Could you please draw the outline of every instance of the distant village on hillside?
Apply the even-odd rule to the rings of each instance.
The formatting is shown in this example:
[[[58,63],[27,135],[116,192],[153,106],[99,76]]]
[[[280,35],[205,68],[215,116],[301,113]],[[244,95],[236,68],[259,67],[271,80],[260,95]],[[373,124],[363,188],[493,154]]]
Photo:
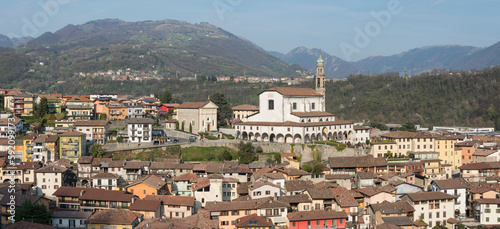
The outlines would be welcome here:
[[[500,136],[494,134],[494,128],[440,126],[429,130],[410,124],[387,124],[388,130],[382,130],[349,120],[344,120],[326,111],[324,59],[318,56],[315,75],[296,79],[278,79],[251,77],[216,77],[216,81],[239,80],[254,82],[277,80],[290,83],[305,80],[314,82],[314,88],[272,87],[258,93],[259,104],[242,104],[232,107],[232,117],[222,127],[219,113],[222,105],[214,99],[199,98],[199,102],[165,103],[153,95],[136,97],[107,93],[80,95],[54,94],[32,94],[20,89],[0,89],[4,111],[0,118],[0,198],[1,228],[82,228],[93,229],[126,228],[130,229],[173,228],[267,229],[344,228],[357,229],[498,228],[500,224]],[[111,77],[115,80],[155,79],[157,72],[136,72],[128,70],[78,74],[82,77]]]

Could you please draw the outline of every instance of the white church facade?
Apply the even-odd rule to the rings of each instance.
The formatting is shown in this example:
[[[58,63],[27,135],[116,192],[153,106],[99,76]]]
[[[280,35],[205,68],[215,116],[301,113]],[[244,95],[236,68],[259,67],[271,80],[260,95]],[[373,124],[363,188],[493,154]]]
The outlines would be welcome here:
[[[324,62],[321,56],[317,62],[317,68],[315,78],[316,90],[309,88],[279,87],[274,87],[264,91],[259,94],[259,112],[253,115],[249,116],[247,122],[239,123],[235,125],[238,137],[244,140],[255,140],[261,142],[304,143],[308,143],[319,140],[333,140],[346,143],[349,142],[353,143],[354,136],[353,121],[337,120],[335,115],[326,111],[325,102],[325,85]]]

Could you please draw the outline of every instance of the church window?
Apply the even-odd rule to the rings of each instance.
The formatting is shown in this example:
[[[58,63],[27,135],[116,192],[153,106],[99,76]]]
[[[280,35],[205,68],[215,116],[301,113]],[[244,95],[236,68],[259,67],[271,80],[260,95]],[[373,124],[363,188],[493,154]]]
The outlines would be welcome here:
[[[301,119],[301,122],[304,123],[304,119]]]
[[[268,103],[268,109],[270,110],[274,110],[274,100],[269,100]]]
[[[321,118],[318,120],[321,122],[324,120]]]
[[[315,103],[312,103],[311,105],[311,109],[314,110],[315,110]]]
[[[294,102],[292,105],[292,109],[295,110],[297,109],[297,103]]]
[[[311,122],[311,119],[308,119],[308,122]]]

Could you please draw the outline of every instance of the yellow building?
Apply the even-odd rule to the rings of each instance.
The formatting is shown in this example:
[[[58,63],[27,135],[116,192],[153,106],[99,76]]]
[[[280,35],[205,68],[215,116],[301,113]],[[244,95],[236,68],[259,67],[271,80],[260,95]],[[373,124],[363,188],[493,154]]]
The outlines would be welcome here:
[[[242,122],[247,122],[248,120],[248,116],[250,116],[254,114],[259,112],[259,108],[257,106],[246,104],[242,104],[244,105],[240,105],[233,107],[232,106],[233,114],[233,119],[237,119],[241,121]]]
[[[34,134],[28,134],[22,139],[23,141],[23,162],[29,162],[33,161],[33,156],[34,150],[33,152],[34,140],[36,139],[36,135]]]
[[[59,135],[59,146],[60,158],[65,158],[75,163],[77,163],[79,157],[87,155],[86,148],[86,134],[81,132],[75,131],[69,131]]]
[[[66,113],[69,121],[70,120],[91,120],[93,116],[93,107],[82,105],[67,105],[66,108]]]
[[[87,221],[87,228],[102,229],[112,228],[129,229],[134,229],[144,218],[143,214],[138,213],[127,210],[122,209],[116,210],[118,209],[103,209],[93,214]]]
[[[455,148],[454,139],[449,137],[443,136],[439,136],[436,138],[435,145],[435,151],[438,152],[439,158],[444,164],[451,164],[453,169],[455,170],[463,164],[460,163],[461,153],[462,152],[455,152]]]
[[[32,116],[34,112],[34,107],[35,95],[30,94],[19,91],[14,91],[4,95],[4,106],[5,110],[13,113],[14,114],[18,114],[24,116]]]

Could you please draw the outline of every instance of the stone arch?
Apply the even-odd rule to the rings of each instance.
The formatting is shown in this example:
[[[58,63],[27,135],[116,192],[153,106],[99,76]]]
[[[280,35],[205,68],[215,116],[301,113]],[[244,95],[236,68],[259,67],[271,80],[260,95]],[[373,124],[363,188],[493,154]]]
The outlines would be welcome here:
[[[276,137],[276,142],[280,143],[284,143],[285,142],[285,138],[283,134],[278,134]]]
[[[269,138],[270,143],[271,142],[275,142],[276,140],[276,135],[273,133],[272,133]]]
[[[302,138],[300,134],[295,134],[293,138],[293,143],[299,144],[302,143]]]
[[[254,133],[252,132],[251,131],[248,135],[248,140],[253,140],[254,136]]]
[[[243,131],[241,137],[242,135],[242,139],[244,140],[247,140],[248,136],[247,132],[245,131]]]
[[[293,140],[293,136],[291,134],[287,134],[285,137],[285,143],[293,143],[294,141]]]
[[[255,133],[255,139],[258,141],[262,141],[262,139],[260,133]]]
[[[316,134],[312,133],[314,134],[311,134],[311,142],[318,140],[316,138]]]
[[[23,182],[19,179],[17,177],[15,180],[15,183],[19,183],[18,184]]]
[[[308,134],[307,133],[304,137],[304,143],[309,143],[310,141],[310,135]]]
[[[10,179],[6,179],[2,182],[5,183],[10,183]]]
[[[269,140],[269,135],[267,133],[263,133],[262,136],[262,141],[268,142],[270,139]]]
[[[332,140],[333,139],[333,135],[332,132],[329,132],[327,136],[327,140]]]

